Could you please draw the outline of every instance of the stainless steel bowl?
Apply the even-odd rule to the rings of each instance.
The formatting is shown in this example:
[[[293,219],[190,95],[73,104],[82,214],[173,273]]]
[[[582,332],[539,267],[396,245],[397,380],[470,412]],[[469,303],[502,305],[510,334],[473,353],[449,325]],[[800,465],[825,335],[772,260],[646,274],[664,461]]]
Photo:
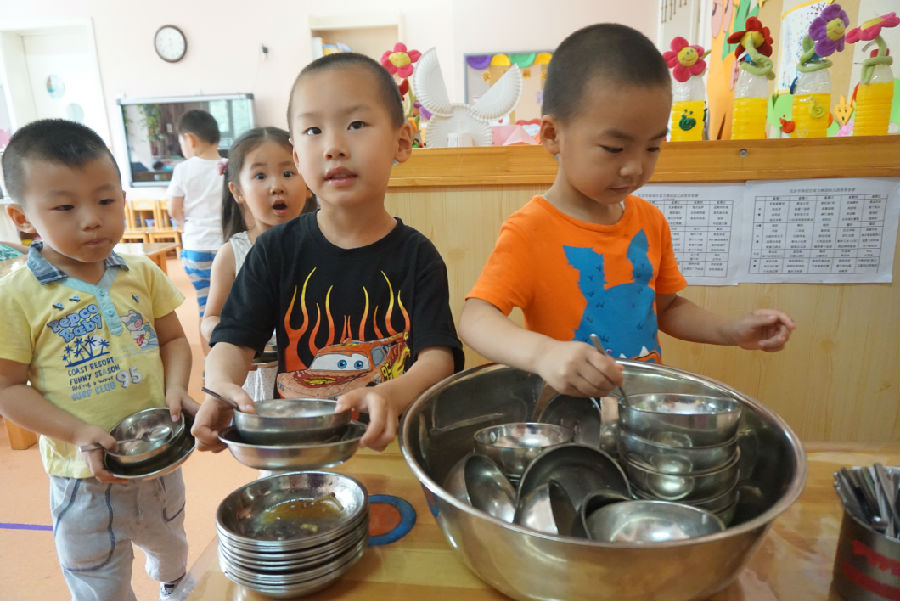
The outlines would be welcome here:
[[[218,553],[219,565],[227,578],[247,588],[275,598],[290,598],[309,594],[326,586],[346,572],[364,553],[368,538],[368,495],[362,484],[349,476],[319,471],[281,474],[257,480],[236,490],[223,500],[217,511]]]
[[[216,516],[217,527],[232,540],[245,543],[256,548],[268,548],[272,550],[296,550],[327,542],[351,530],[368,513],[368,495],[365,486],[350,476],[324,471],[302,471],[275,475],[256,480],[233,491],[218,506]],[[327,510],[309,505],[310,502],[328,503]],[[304,508],[291,507],[290,503],[305,503]],[[314,529],[308,528],[310,524],[316,525]]]
[[[578,443],[565,443],[546,450],[528,466],[520,481],[518,492],[520,498],[527,496],[535,489],[546,484],[551,480],[555,480],[566,492],[576,511],[580,511],[584,501],[598,491],[603,490],[614,492],[631,498],[632,492],[625,474],[615,460],[601,450]]]
[[[482,580],[511,598],[533,600],[567,599],[584,601],[619,600],[659,600],[676,601],[708,597],[729,584],[740,572],[776,517],[786,510],[800,494],[806,478],[806,458],[800,442],[785,422],[768,408],[737,391],[713,380],[670,367],[623,360],[626,389],[630,395],[662,391],[734,399],[741,405],[741,427],[754,431],[758,444],[755,468],[747,476],[749,482],[759,494],[752,503],[746,503],[743,488],[731,527],[719,533],[681,541],[635,545],[602,543],[543,533],[493,518],[461,501],[440,486],[452,466],[474,448],[473,433],[486,425],[534,420],[539,398],[548,398],[541,377],[497,364],[472,368],[443,380],[421,395],[409,408],[402,422],[400,442],[404,458],[426,492],[425,496],[447,541],[461,559]]]
[[[559,444],[569,442],[573,439],[574,432],[568,428],[554,424],[521,422],[497,425],[481,429],[475,433],[475,446],[476,450],[494,461],[507,476],[520,477],[531,462],[546,448]]]
[[[351,414],[350,409],[335,414],[336,401],[331,399],[303,398],[273,399],[258,401],[255,405],[257,413],[234,412],[234,425],[244,441],[252,444],[271,445],[326,441],[340,432],[350,422]]]
[[[619,404],[619,422],[632,432],[647,439],[673,446],[689,447],[722,444],[734,438],[740,425],[741,405],[736,399],[724,395],[698,394],[656,391],[652,393],[636,394],[629,392],[627,401]]]
[[[738,450],[726,464],[709,470],[684,474],[668,474],[653,469],[630,458],[626,458],[623,462],[624,469],[634,488],[660,500],[686,502],[719,496],[734,487],[740,477],[740,454]]]
[[[464,456],[450,469],[443,482],[443,488],[458,499],[466,503],[471,505],[471,500],[469,496],[465,481],[465,466],[472,452]]]
[[[348,459],[356,452],[360,439],[367,428],[364,424],[354,421],[344,427],[343,433],[334,440],[327,442],[315,442],[269,445],[248,443],[234,427],[230,427],[219,434],[219,440],[226,444],[234,457],[243,464],[256,469],[265,470],[285,470],[336,466]]]
[[[463,474],[466,490],[471,501],[472,506],[505,521],[512,522],[514,518],[516,505],[516,492],[512,485],[493,460],[486,456],[476,453],[469,456],[463,468]]]
[[[184,427],[182,434],[168,444],[165,451],[144,462],[124,464],[118,461],[107,452],[104,456],[104,466],[113,476],[128,480],[151,480],[168,474],[179,468],[192,453],[195,447],[195,440],[190,431],[194,417],[187,413],[183,413]]]
[[[652,441],[633,433],[625,427],[619,427],[617,435],[620,457],[625,460],[630,459],[648,466],[659,472],[669,474],[687,474],[706,471],[720,467],[733,460],[738,448],[738,441],[736,437],[722,444],[699,447],[677,447]]]
[[[699,508],[704,509],[713,513],[719,514],[735,506],[739,497],[740,488],[737,483],[722,493],[715,496],[686,501],[686,503]],[[636,498],[646,500],[660,500],[656,496],[636,488],[635,493]]]
[[[573,441],[597,448],[602,448],[602,424],[600,404],[592,398],[576,397],[564,395],[554,395],[547,403],[540,412],[537,418],[539,422],[559,425],[571,429],[574,434]]]
[[[527,494],[519,495],[514,518],[514,522],[519,525],[536,531],[555,535],[559,533],[559,528],[554,514],[549,491],[550,481],[530,490]]]
[[[661,501],[638,500],[607,504],[586,516],[585,521],[588,536],[593,540],[612,543],[658,543],[695,538],[720,532],[725,529],[722,521],[713,513],[684,504]]]
[[[145,463],[164,453],[169,449],[177,445],[184,433],[184,419],[183,414],[176,423],[172,421],[169,409],[164,407],[146,409],[132,414],[125,418],[110,430],[110,434],[117,440],[117,451],[106,451],[106,454],[119,464],[125,466]]]

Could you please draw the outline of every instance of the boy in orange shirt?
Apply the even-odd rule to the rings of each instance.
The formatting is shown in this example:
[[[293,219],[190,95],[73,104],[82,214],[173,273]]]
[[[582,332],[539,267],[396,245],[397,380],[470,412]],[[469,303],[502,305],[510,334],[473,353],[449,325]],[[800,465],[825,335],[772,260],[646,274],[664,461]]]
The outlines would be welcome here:
[[[578,30],[561,43],[550,64],[545,85],[541,136],[543,144],[560,162],[554,183],[543,196],[537,196],[504,222],[496,247],[467,298],[460,321],[460,336],[473,348],[491,360],[537,373],[558,392],[578,396],[602,396],[623,382],[622,369],[614,358],[661,361],[658,329],[680,339],[768,351],[782,350],[795,326],[786,313],[762,308],[736,320],[716,315],[676,294],[687,285],[674,258],[670,230],[661,212],[650,203],[631,194],[650,179],[667,132],[671,106],[671,83],[666,63],[651,41],[626,25],[600,24]],[[516,305],[525,313],[524,330],[506,317]],[[603,355],[590,344],[590,334],[597,334],[610,356]]]

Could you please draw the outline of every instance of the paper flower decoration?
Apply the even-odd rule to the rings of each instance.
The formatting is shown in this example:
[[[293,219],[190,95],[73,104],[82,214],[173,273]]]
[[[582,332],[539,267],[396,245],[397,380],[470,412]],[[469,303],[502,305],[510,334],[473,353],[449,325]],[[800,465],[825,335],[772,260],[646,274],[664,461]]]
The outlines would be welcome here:
[[[861,83],[868,84],[872,79],[876,65],[892,65],[892,58],[889,54],[886,44],[881,35],[882,28],[896,27],[900,22],[895,12],[891,12],[876,18],[868,20],[858,27],[854,28],[847,32],[845,40],[849,43],[855,43],[859,41],[869,41],[874,40],[878,47],[876,55],[863,60],[861,76]]]
[[[734,54],[736,58],[740,61],[743,54],[744,60],[739,63],[741,69],[754,75],[763,76],[774,80],[773,61],[769,58],[773,51],[772,45],[773,41],[768,28],[763,26],[757,17],[748,17],[745,22],[745,30],[735,32],[727,38],[727,42],[738,44]]]
[[[846,27],[850,23],[846,13],[839,4],[833,4],[826,7],[821,14],[812,21],[808,30],[808,34],[802,40],[803,53],[799,59],[798,71],[808,73],[832,67],[832,63],[827,57],[844,49]]]
[[[888,28],[897,26],[900,22],[900,18],[898,18],[895,11],[867,21],[860,26],[852,29],[846,34],[846,41],[850,43],[854,43],[858,41],[869,41],[874,40],[880,36],[882,28]]]
[[[686,82],[692,76],[702,75],[706,68],[706,64],[703,58],[709,53],[697,45],[690,45],[685,38],[679,36],[672,39],[670,46],[671,50],[662,54],[672,72],[673,76],[678,82]]]
[[[404,79],[409,77],[413,71],[413,63],[417,62],[422,54],[417,50],[408,50],[405,44],[399,42],[390,50],[383,53],[380,63],[392,74]]]
[[[773,41],[768,27],[764,27],[757,17],[749,17],[745,22],[745,30],[732,33],[727,40],[730,43],[734,43],[739,44],[734,53],[736,58],[740,59],[742,54],[749,51],[751,46],[760,54],[767,56],[771,56],[773,49],[772,45]]]
[[[809,28],[809,36],[815,42],[814,51],[820,57],[827,57],[837,51],[843,51],[845,43],[845,34],[849,21],[847,14],[839,4],[831,4],[824,9],[822,14],[813,20]]]

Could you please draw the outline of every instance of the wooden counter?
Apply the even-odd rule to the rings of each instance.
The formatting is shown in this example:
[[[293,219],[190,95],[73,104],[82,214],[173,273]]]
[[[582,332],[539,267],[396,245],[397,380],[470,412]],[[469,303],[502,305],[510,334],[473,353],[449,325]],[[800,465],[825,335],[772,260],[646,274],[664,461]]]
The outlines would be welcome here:
[[[831,587],[833,561],[840,529],[842,509],[832,484],[833,472],[844,466],[900,463],[900,449],[895,445],[841,445],[828,443],[807,445],[809,473],[805,489],[797,501],[775,521],[747,566],[732,584],[712,597],[716,601],[770,600],[840,600]],[[367,549],[363,558],[334,585],[309,597],[317,600],[474,601],[507,599],[486,585],[464,566],[447,543],[427,507],[423,492],[394,444],[381,454],[364,449],[336,471],[352,475],[363,482],[370,494],[389,494],[410,501],[418,515],[410,533],[395,543]],[[188,599],[195,601],[252,601],[266,598],[226,579],[219,569],[216,557],[217,540],[213,539],[189,572],[197,584]]]
[[[661,336],[666,363],[720,380],[772,407],[804,440],[897,442],[900,436],[900,258],[895,248],[893,284],[743,284],[736,286],[689,286],[682,295],[705,307],[723,314],[737,316],[759,307],[775,307],[788,312],[799,326],[785,352],[770,354],[684,342]],[[493,249],[502,221],[535,195],[549,188],[557,165],[541,146],[414,150],[411,160],[394,168],[387,203],[388,210],[432,239],[448,266],[451,308],[458,319],[465,297]],[[652,182],[698,182],[796,178],[900,176],[900,135],[865,138],[787,139],[697,142],[664,144]],[[467,368],[484,362],[483,358],[467,347]]]
[[[837,177],[900,177],[900,135],[888,136],[804,139],[733,140],[668,143],[664,144],[651,182],[710,182]],[[445,187],[537,184],[548,186],[554,181],[556,165],[551,156],[542,146],[524,146],[416,149],[409,161],[393,168],[390,188]]]

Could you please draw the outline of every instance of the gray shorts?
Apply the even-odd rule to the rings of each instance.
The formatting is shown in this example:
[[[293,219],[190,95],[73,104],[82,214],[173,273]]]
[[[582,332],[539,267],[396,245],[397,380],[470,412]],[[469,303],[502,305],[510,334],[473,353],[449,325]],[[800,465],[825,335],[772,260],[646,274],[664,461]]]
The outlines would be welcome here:
[[[150,578],[162,582],[174,581],[185,573],[187,561],[187,541],[183,525],[184,519],[185,494],[181,468],[170,474],[151,480],[136,480],[121,484],[102,483],[93,478],[81,479],[50,476],[50,500],[55,542],[62,571],[74,601],[123,601],[136,599],[131,586],[133,554],[132,542],[146,553],[145,569]]]

